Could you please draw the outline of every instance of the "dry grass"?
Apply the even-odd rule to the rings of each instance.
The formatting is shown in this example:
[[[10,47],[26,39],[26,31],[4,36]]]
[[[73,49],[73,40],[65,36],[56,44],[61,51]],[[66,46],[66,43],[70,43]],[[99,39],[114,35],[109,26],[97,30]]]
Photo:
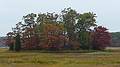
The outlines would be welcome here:
[[[5,49],[1,48],[0,51],[0,67],[120,67],[120,49],[118,49],[114,51],[113,48],[111,51],[110,49],[106,51],[102,52],[98,52],[84,53],[42,53],[38,51],[39,52],[31,51],[27,51],[15,52],[11,52],[7,50],[9,49]],[[113,49],[113,53],[112,51]]]

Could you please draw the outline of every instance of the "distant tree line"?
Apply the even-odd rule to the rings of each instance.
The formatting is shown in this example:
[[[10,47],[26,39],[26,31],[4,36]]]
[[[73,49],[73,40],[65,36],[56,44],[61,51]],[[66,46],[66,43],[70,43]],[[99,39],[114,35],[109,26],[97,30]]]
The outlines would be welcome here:
[[[120,47],[120,32],[113,32],[111,33],[112,37],[112,42],[110,46],[113,47]]]
[[[83,49],[87,50],[92,49],[102,50],[109,45],[110,45],[111,41],[111,36],[110,34],[105,27],[99,26],[97,26],[96,21],[96,14],[92,13],[94,12],[82,13],[82,14],[77,12],[76,10],[69,8],[64,8],[66,9],[62,10],[60,14],[53,13],[47,12],[48,13],[43,13],[35,14],[33,13],[23,16],[23,21],[17,23],[15,28],[12,28],[13,31],[8,33],[7,34],[7,38],[6,43],[10,48],[10,50],[13,50],[18,51],[22,49],[31,49],[48,50],[74,50]]]

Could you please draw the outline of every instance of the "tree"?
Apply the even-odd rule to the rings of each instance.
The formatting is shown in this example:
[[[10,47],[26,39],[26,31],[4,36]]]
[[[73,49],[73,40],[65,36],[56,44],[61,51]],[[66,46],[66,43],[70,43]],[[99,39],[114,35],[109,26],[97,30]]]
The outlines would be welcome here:
[[[78,18],[77,16],[78,20],[76,25],[76,29],[78,36],[79,37],[77,37],[81,44],[81,48],[86,49],[90,49],[90,31],[91,33],[90,28],[96,26],[96,18],[95,20],[96,14],[90,12],[88,13],[79,14]]]
[[[36,24],[36,19],[37,15],[33,13],[29,13],[31,14],[28,14],[24,16],[23,17],[24,23],[23,21],[22,28],[22,34],[21,41],[23,46],[24,44],[24,49],[33,49],[33,47],[36,48],[38,43],[36,39],[37,39],[37,35],[35,31],[35,29],[37,22]],[[36,41],[36,42],[35,43],[35,41]]]
[[[15,38],[15,42],[14,49],[16,51],[20,51],[21,49],[21,42],[19,33],[18,33]]]
[[[55,12],[51,13],[47,12],[48,13],[43,13],[37,14],[31,13],[24,16],[23,17],[23,22],[21,22],[17,23],[15,28],[12,28],[13,32],[8,35],[8,40],[7,42],[9,46],[10,44],[10,49],[12,50],[14,46],[14,48],[17,52],[18,50],[19,52],[20,48],[25,49],[50,49],[54,50],[59,49],[79,49],[80,47],[84,49],[89,49],[93,46],[93,48],[98,48],[98,49],[100,48],[95,45],[97,45],[101,46],[101,44],[105,45],[105,43],[101,43],[101,37],[98,37],[98,35],[102,35],[103,37],[103,34],[108,37],[105,39],[104,37],[103,39],[107,40],[104,42],[109,43],[106,41],[110,41],[107,39],[111,39],[108,36],[108,35],[103,27],[97,27],[96,22],[96,14],[92,13],[93,12],[83,13],[84,14],[77,13],[77,11],[70,8],[65,8],[65,9],[61,11],[61,15],[54,13]],[[91,28],[95,28],[93,27],[96,27],[95,29],[93,32],[91,29]],[[103,31],[102,32],[98,31],[98,29]],[[94,44],[92,45],[90,44]]]
[[[22,25],[28,27],[26,28],[31,28],[35,27],[36,23],[35,22],[36,14],[32,13],[30,14],[29,14],[25,16],[23,16],[24,21],[24,25]]]
[[[97,26],[96,23],[96,14],[89,12],[87,13],[79,14],[78,18],[77,16],[78,20],[76,25],[77,31],[87,31],[92,27]]]
[[[14,33],[13,32],[9,32],[8,34],[7,32],[7,37],[6,41],[5,41],[7,46],[9,46],[9,50],[12,50],[13,52],[14,48],[14,42],[15,44],[14,37]]]
[[[68,9],[64,9],[62,12],[62,16],[64,24],[66,30],[65,34],[66,32],[68,36],[71,41],[74,40],[75,40],[75,28],[76,20],[78,13],[74,10],[70,8],[66,8]]]
[[[94,35],[93,39],[94,37],[93,44],[93,49],[99,50],[103,50],[108,46],[110,45],[111,41],[111,36],[109,32],[107,31],[108,29],[104,27],[100,26],[99,26],[94,29],[95,30]]]
[[[62,24],[56,23],[44,23],[43,28],[43,32],[41,32],[40,40],[40,44],[42,48],[46,49],[59,50],[63,44],[61,44],[63,41],[60,36],[65,36],[63,35],[64,27]]]
[[[45,48],[43,49],[47,48],[51,48],[48,46],[54,47],[49,44],[51,43],[56,43],[54,42],[58,40],[56,39],[59,38],[54,35],[58,35],[58,34],[61,30],[61,26],[63,29],[62,25],[63,24],[61,24],[57,21],[58,17],[58,14],[52,13],[50,13],[46,12],[48,13],[38,14],[37,21],[36,19],[37,24],[35,28],[35,32],[38,34],[39,40],[39,46]],[[48,35],[51,33],[55,33],[52,35]],[[52,41],[55,40],[55,41],[53,42],[49,42]]]

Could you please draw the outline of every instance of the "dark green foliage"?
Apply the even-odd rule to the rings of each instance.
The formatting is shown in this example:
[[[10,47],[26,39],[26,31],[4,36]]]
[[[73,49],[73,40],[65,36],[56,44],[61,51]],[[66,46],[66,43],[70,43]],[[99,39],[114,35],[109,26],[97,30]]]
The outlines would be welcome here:
[[[74,10],[70,8],[66,8],[68,9],[64,9],[62,12],[63,16],[62,14],[64,24],[67,34],[70,39],[70,40],[74,40],[75,38],[75,32],[74,34],[75,30],[75,26],[78,13]]]
[[[14,49],[14,44],[10,44],[12,45],[9,45],[9,50],[13,51]]]
[[[84,49],[90,49],[90,31],[91,33],[90,28],[96,26],[96,18],[95,20],[96,14],[89,12],[90,13],[85,13],[81,14],[77,17],[78,21],[76,25],[74,26],[76,26],[76,30],[78,34],[79,37],[77,37],[79,41],[81,44],[81,48]]]
[[[83,49],[90,49],[90,37],[89,32],[83,31],[85,32],[79,32],[79,42],[81,43],[80,47]]]
[[[20,36],[18,33],[15,38],[15,43],[14,50],[16,51],[20,51],[21,49],[21,47]]]
[[[95,17],[96,19],[96,14],[90,12],[88,13],[84,13],[79,15],[78,17],[78,21],[76,25],[77,30],[80,31],[86,31],[90,29],[90,27],[92,27],[96,26],[96,21]]]

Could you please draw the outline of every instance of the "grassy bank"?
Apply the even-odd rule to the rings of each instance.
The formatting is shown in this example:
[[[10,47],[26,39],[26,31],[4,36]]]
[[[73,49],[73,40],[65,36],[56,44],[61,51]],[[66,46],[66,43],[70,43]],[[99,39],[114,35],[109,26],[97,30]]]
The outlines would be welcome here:
[[[44,53],[40,51],[28,51],[14,52],[8,51],[8,49],[1,48],[0,51],[0,67],[120,67],[120,49],[112,50],[114,49],[110,50],[110,49],[106,51],[102,52],[101,51],[93,52],[95,51],[91,52],[87,52],[83,53],[83,52],[81,53],[80,51],[75,53],[71,52],[73,53],[64,53],[66,52],[60,53]]]

